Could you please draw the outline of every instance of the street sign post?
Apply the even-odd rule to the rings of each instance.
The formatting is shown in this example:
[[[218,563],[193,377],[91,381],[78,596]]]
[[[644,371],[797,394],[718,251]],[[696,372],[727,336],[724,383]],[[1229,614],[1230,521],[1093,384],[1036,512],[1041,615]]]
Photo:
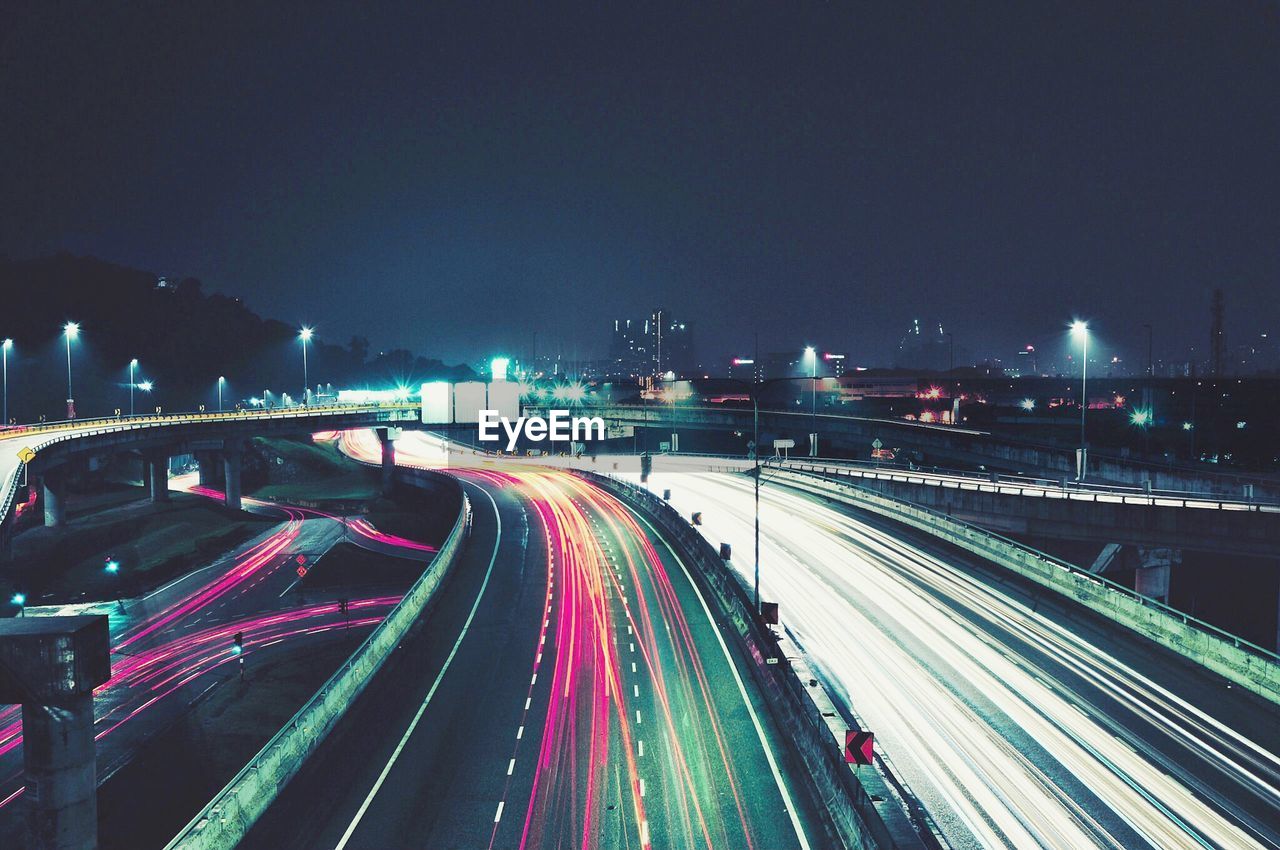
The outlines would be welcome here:
[[[869,765],[873,763],[874,746],[874,733],[860,730],[846,730],[845,737],[845,761],[850,764],[859,765]]]

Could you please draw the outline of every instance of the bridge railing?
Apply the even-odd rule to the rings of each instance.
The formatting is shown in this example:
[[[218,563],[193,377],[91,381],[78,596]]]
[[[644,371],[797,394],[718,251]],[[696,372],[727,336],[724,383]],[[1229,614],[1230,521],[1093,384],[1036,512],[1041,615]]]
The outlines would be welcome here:
[[[0,430],[0,443],[14,444],[23,442],[22,447],[36,452],[61,442],[112,433],[182,424],[293,419],[330,415],[379,413],[391,410],[416,411],[418,406],[396,403],[336,405],[285,408],[274,410],[249,410],[214,412],[194,412],[73,420],[18,426]],[[0,522],[6,520],[19,487],[27,461],[20,459],[0,493]],[[29,436],[35,438],[26,442],[14,438]]]

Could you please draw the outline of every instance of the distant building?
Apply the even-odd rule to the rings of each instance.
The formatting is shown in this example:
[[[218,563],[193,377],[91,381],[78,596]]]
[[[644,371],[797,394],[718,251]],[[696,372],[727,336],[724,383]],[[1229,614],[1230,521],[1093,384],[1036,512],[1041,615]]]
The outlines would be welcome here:
[[[693,377],[698,371],[692,325],[676,318],[663,308],[658,308],[647,318],[642,321],[631,319],[618,319],[613,322],[606,377],[613,379],[635,379],[674,372],[677,377]]]
[[[955,346],[953,335],[945,331],[940,321],[935,328],[922,328],[919,318],[915,319],[905,335],[900,341],[894,357],[894,368],[907,370],[928,371],[948,371],[953,365],[960,366],[971,362],[969,352],[960,346]]]

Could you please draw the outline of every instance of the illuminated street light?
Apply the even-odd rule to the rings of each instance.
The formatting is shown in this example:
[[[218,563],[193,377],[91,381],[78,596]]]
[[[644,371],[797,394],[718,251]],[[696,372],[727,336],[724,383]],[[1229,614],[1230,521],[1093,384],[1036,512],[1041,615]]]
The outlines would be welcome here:
[[[1087,322],[1080,320],[1074,320],[1070,327],[1072,336],[1081,340],[1082,348],[1082,377],[1080,443],[1078,469],[1078,480],[1084,480],[1087,470],[1087,452],[1086,443],[1085,416],[1088,404],[1087,399],[1087,369],[1089,328]]]
[[[135,373],[138,365],[138,359],[134,357],[129,364],[130,378],[130,415],[132,418],[135,414],[135,399],[136,377]]]
[[[1151,424],[1152,419],[1152,415],[1150,411],[1146,409],[1134,409],[1130,415],[1130,424],[1144,428]]]
[[[223,392],[226,381],[225,376],[220,376],[217,381],[218,403],[218,411],[223,413]]]
[[[508,369],[510,361],[507,357],[496,357],[491,360],[490,369],[491,378],[493,382],[507,381]]]
[[[77,322],[68,321],[64,326],[63,330],[66,343],[67,375],[67,393],[66,398],[68,419],[75,419],[75,414],[74,402],[72,390],[71,340],[78,338],[80,328]]]
[[[314,331],[312,327],[302,326],[299,332],[299,335],[302,345],[304,376],[304,403],[309,402],[310,395],[307,356],[307,344],[312,338]]]
[[[817,457],[816,399],[817,375],[817,362],[816,351],[813,346],[807,346],[804,350],[804,358],[811,366],[812,391],[811,404],[811,439],[810,452],[811,456]]]
[[[0,422],[0,426],[9,424],[8,405],[8,369],[7,365],[9,353],[13,346],[13,340],[6,337],[0,345],[0,355],[3,359],[3,418]]]
[[[25,612],[25,605],[26,599],[25,595],[19,592],[14,594],[11,598],[11,603],[19,608],[19,616],[23,616]]]
[[[138,389],[146,393],[150,393],[153,388],[153,383],[148,380],[144,380],[138,384]]]

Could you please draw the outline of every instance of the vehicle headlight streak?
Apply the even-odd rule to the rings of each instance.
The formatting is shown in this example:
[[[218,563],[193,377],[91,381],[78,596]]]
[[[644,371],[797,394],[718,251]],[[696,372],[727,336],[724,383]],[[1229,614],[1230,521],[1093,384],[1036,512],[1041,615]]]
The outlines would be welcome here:
[[[1209,786],[1163,758],[1108,718],[1107,710],[1089,704],[1029,661],[1011,658],[975,631],[966,617],[981,617],[1051,656],[1182,746],[1209,749],[1213,766],[1276,807],[1280,762],[1276,756],[1180,699],[1070,631],[902,541],[809,500],[770,489],[766,498],[762,561],[775,565],[762,578],[769,595],[783,602],[790,628],[834,679],[849,689],[852,702],[880,733],[899,763],[912,761],[981,846],[1073,848],[1124,845],[1064,791],[1061,778],[1046,774],[984,717],[992,707],[1018,725],[1029,746],[1039,748],[1063,766],[1136,833],[1156,847],[1255,847],[1255,838],[1223,815],[1214,804],[1250,822]],[[705,512],[703,532],[710,540],[747,540],[750,520],[749,485],[723,476],[681,476],[676,492],[702,507],[720,502],[727,510]],[[944,668],[982,697],[973,707],[934,673]],[[963,614],[941,603],[934,594],[960,604]]]

